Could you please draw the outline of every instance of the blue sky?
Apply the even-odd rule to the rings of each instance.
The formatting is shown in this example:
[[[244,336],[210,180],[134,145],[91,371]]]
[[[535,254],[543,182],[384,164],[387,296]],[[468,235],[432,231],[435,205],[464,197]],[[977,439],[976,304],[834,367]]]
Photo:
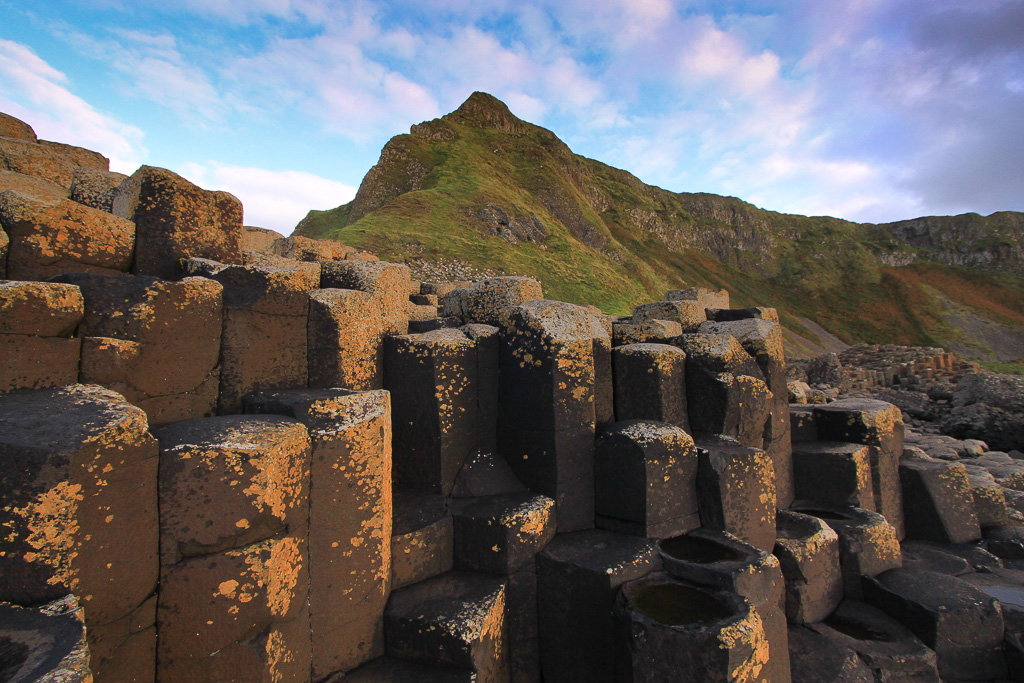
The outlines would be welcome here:
[[[244,202],[247,223],[288,233],[309,208],[327,209],[348,201],[389,137],[455,109],[474,89],[493,93],[522,118],[551,129],[577,152],[632,172],[643,180],[674,191],[703,191],[740,197],[768,209],[869,221],[895,220],[923,215],[1024,209],[1024,0],[787,0],[775,2],[673,2],[669,0],[458,0],[375,2],[310,0],[111,0],[31,2],[0,0],[0,110],[31,123],[40,137],[84,146],[110,156],[113,170],[129,173],[143,163],[172,169],[204,187],[232,191]]]

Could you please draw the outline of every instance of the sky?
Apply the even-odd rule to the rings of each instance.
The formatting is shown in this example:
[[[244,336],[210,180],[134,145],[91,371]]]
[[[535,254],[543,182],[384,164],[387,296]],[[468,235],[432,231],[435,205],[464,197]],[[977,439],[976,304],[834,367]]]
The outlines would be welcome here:
[[[0,110],[30,123],[41,138],[83,146],[110,157],[112,170],[130,174],[142,164],[169,168],[205,188],[231,191],[243,201],[246,223],[289,233],[309,209],[330,209],[349,201],[386,141],[414,124],[453,111],[475,90],[492,93],[521,118],[550,129],[578,153],[627,170],[646,182],[677,192],[706,192],[736,196],[769,210],[879,222],[933,215],[1024,209],[1024,0],[797,0],[716,2],[657,0],[397,0],[390,2],[315,0],[0,0]]]

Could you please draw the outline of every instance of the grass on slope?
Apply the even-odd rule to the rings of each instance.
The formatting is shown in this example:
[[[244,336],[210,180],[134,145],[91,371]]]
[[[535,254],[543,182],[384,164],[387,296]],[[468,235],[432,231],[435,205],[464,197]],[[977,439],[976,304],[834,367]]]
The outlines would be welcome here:
[[[638,302],[660,299],[666,289],[697,285],[729,288],[735,307],[762,305],[778,307],[784,325],[813,340],[815,336],[798,323],[798,317],[810,318],[847,342],[940,345],[954,334],[943,322],[942,308],[930,288],[986,317],[1012,324],[1024,324],[1024,286],[1020,279],[979,273],[973,270],[925,264],[899,268],[882,267],[872,251],[884,249],[875,229],[832,218],[792,216],[762,210],[738,199],[701,194],[677,194],[645,185],[628,173],[576,155],[548,131],[524,123],[513,132],[447,121],[456,135],[446,139],[416,135],[399,136],[389,144],[389,157],[376,172],[387,198],[389,182],[400,187],[404,181],[395,169],[409,160],[428,169],[417,189],[401,194],[346,226],[353,203],[328,212],[313,212],[302,224],[304,235],[332,238],[376,253],[388,260],[403,261],[411,255],[429,260],[457,259],[481,269],[538,277],[549,298],[594,305],[611,314],[628,314]],[[523,241],[514,246],[485,232],[477,211],[485,205],[498,205],[510,216],[537,216],[549,233],[541,245]]]

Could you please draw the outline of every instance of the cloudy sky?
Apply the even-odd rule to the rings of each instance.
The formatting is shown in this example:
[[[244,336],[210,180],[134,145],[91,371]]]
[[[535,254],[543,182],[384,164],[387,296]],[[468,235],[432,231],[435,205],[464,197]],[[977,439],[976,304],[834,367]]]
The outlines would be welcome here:
[[[1024,209],[1024,0],[756,0],[728,2],[653,0],[403,0],[373,2],[320,0],[0,0],[0,110],[30,122],[41,137],[83,146],[110,156],[112,169],[129,174],[142,163],[173,169],[206,188],[232,191],[245,203],[246,223],[288,232],[309,208],[327,209],[348,201],[387,140],[413,124],[454,110],[474,89],[493,93],[522,118],[551,129],[579,153],[631,171],[644,181],[675,191],[703,191],[740,197],[768,209],[873,222],[923,215]]]

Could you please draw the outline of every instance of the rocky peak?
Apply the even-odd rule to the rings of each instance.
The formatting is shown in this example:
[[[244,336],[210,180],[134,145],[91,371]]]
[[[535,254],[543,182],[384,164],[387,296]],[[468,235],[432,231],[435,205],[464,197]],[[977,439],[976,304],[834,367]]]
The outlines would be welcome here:
[[[469,98],[454,112],[441,118],[466,125],[491,128],[510,132],[521,132],[525,126],[524,122],[515,116],[503,102],[489,94],[477,91],[471,94]]]

